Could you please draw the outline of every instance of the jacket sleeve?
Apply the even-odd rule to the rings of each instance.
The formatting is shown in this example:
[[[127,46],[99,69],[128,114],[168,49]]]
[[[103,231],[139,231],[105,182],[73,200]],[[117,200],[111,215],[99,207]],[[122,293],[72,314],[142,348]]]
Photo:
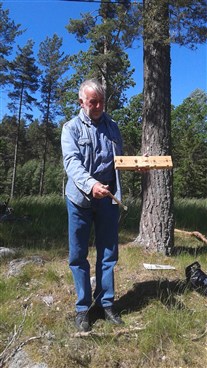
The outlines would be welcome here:
[[[71,177],[76,186],[83,192],[87,195],[89,195],[92,189],[93,185],[98,182],[92,177],[83,164],[84,159],[81,154],[78,142],[79,137],[77,127],[71,121],[63,125],[62,133],[61,138],[61,142],[63,157],[63,161],[64,167],[68,177]]]

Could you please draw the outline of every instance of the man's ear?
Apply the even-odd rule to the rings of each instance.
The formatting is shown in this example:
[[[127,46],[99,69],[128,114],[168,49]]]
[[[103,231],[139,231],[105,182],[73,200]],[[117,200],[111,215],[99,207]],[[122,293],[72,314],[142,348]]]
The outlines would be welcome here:
[[[83,99],[80,98],[79,101],[80,106],[83,107]]]

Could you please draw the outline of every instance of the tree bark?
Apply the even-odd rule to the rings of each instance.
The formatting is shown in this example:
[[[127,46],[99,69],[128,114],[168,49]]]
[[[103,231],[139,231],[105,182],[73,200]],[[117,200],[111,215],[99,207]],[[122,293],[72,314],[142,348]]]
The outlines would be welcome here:
[[[21,91],[20,95],[20,99],[18,115],[17,129],[15,145],[14,154],[14,160],[12,176],[11,191],[10,195],[10,199],[12,199],[14,196],[15,188],[16,176],[18,157],[19,140],[20,128],[21,120],[22,106],[23,98],[24,84],[22,83]]]
[[[39,195],[42,196],[44,192],[45,171],[46,167],[47,154],[48,140],[48,134],[49,116],[50,111],[51,95],[51,84],[50,84],[49,88],[47,104],[47,108],[45,120],[44,122],[45,126],[45,130],[44,143],[42,160],[41,167],[40,180]]]
[[[144,0],[144,98],[143,119],[142,142],[142,154],[155,155],[171,155],[171,146],[170,111],[171,107],[170,80],[170,55],[169,34],[168,11],[167,1],[163,0]],[[166,254],[170,253],[174,244],[174,227],[173,204],[172,179],[172,170],[151,170],[142,175],[142,208],[139,231],[139,234],[136,240],[148,250],[162,252]]]

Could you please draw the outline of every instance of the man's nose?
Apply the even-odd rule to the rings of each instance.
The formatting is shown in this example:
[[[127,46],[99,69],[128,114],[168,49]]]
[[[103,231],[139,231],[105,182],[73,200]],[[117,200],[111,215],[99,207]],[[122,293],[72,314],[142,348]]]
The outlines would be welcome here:
[[[101,101],[97,101],[96,107],[99,108],[103,106],[103,102]]]

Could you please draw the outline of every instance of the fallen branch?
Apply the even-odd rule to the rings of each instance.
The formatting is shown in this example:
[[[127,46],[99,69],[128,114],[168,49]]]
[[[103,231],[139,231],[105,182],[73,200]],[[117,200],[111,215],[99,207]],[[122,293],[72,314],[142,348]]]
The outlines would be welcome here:
[[[198,341],[207,335],[207,326],[205,330],[201,335],[193,337],[191,337],[184,335],[182,336],[185,338],[189,339],[189,337],[191,341]]]
[[[14,332],[10,340],[4,350],[1,352],[0,357],[0,368],[1,368],[13,357],[14,357],[17,352],[24,346],[30,342],[35,340],[38,339],[42,338],[42,335],[38,336],[31,337],[20,343],[16,346],[17,347],[12,348],[12,344],[13,346],[16,340],[17,341],[20,336],[22,332],[26,317],[28,308],[28,306],[26,306],[24,310],[23,318],[18,328],[14,327]]]
[[[131,329],[126,329],[118,330],[108,333],[101,333],[92,331],[84,332],[78,332],[69,336],[71,338],[81,338],[93,336],[91,337],[117,337],[126,334],[134,333],[140,331],[144,330],[146,329],[146,325],[145,327],[138,327]]]
[[[199,232],[195,231],[191,232],[177,229],[175,229],[175,232],[180,233],[186,234],[187,235],[196,237],[197,239],[205,243],[206,245],[207,243],[207,239],[204,235]]]
[[[198,341],[207,335],[207,327],[204,332],[199,336],[192,338],[192,341]]]
[[[31,337],[26,340],[22,342],[16,347],[14,349],[10,354],[5,357],[2,358],[2,361],[0,361],[0,367],[3,367],[4,364],[8,362],[11,358],[15,356],[18,351],[22,349],[22,347],[26,345],[30,342],[35,340],[40,339],[44,336],[41,335],[39,336],[35,336]]]
[[[21,334],[24,323],[26,318],[28,307],[29,306],[27,306],[24,311],[23,319],[21,323],[17,329],[16,328],[16,324],[14,327],[14,332],[10,340],[5,348],[0,355],[0,361],[4,361],[4,357],[6,354],[9,348],[14,342],[16,339],[17,341],[18,336]]]

